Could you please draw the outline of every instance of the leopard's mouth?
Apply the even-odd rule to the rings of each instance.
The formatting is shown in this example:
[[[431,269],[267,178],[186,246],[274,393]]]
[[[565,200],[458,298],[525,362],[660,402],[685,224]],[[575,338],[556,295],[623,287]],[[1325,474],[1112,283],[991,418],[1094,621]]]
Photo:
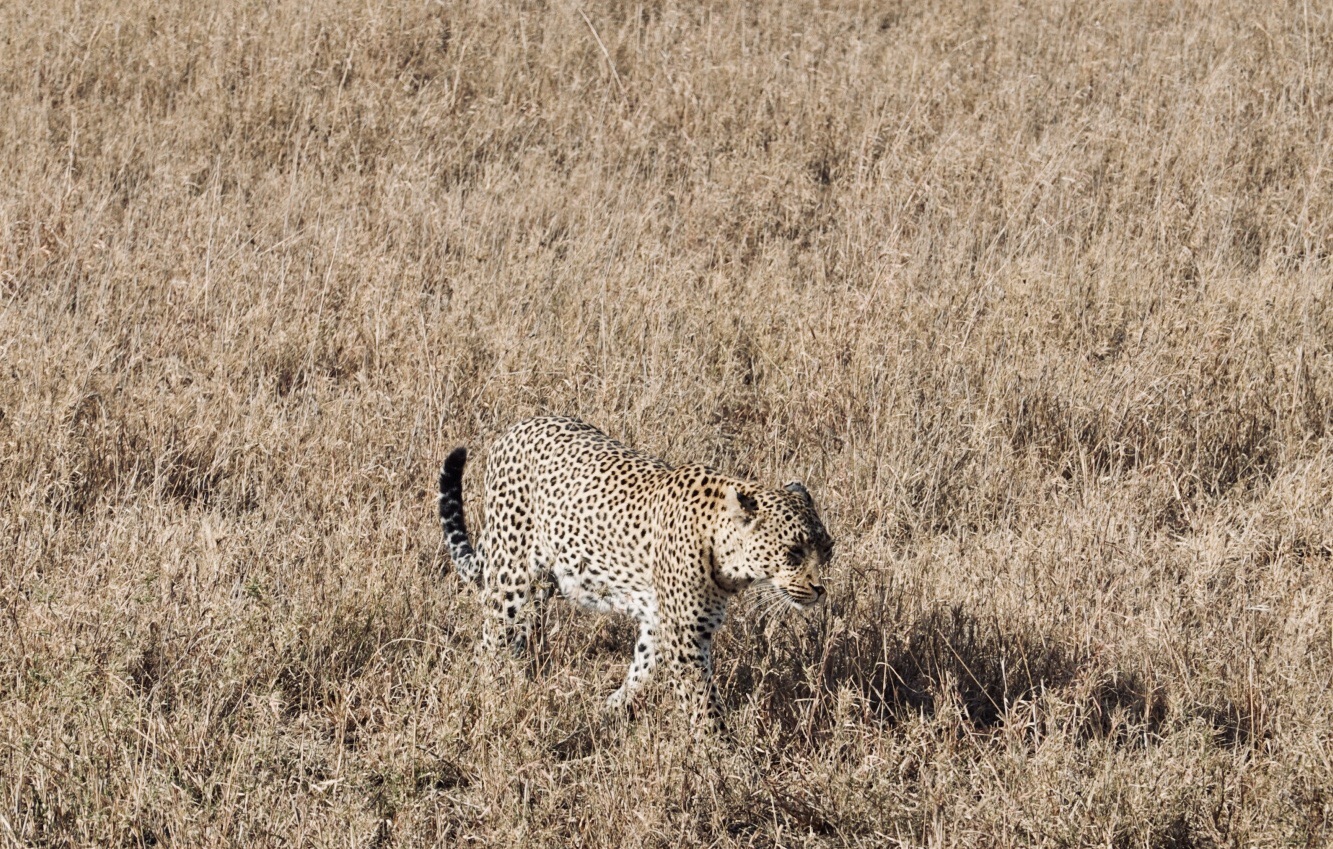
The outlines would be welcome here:
[[[761,607],[770,613],[779,608],[789,607],[804,611],[816,607],[826,594],[823,587],[816,584],[811,584],[807,586],[791,585],[773,577],[767,577],[754,581],[751,585],[758,597]]]
[[[807,588],[801,587],[783,588],[784,594],[795,608],[805,610],[814,607],[823,599],[826,593],[822,586],[814,585]]]

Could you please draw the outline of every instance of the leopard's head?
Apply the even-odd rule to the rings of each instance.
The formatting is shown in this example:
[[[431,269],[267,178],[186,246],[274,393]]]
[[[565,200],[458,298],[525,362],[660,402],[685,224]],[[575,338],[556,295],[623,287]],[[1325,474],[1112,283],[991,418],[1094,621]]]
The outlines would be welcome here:
[[[778,490],[755,488],[743,483],[729,482],[723,486],[718,530],[714,543],[714,580],[723,588],[733,592],[751,585],[764,596],[764,601],[775,605],[785,603],[800,608],[808,608],[818,603],[826,594],[819,575],[831,558],[833,544],[818,514],[812,496],[800,482],[793,482]]]

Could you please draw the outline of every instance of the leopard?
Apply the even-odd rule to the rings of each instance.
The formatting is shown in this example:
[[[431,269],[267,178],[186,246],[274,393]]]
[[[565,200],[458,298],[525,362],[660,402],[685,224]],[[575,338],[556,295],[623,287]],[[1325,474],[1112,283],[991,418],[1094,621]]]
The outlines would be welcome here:
[[[527,652],[534,615],[556,591],[579,608],[629,615],[639,627],[625,681],[606,699],[607,708],[630,708],[645,686],[662,669],[680,698],[710,725],[724,728],[722,704],[713,680],[713,641],[731,599],[747,589],[756,594],[764,610],[792,608],[809,612],[828,595],[820,577],[832,556],[833,544],[807,488],[797,480],[773,489],[694,463],[674,465],[629,447],[577,418],[543,415],[514,424],[490,447],[483,482],[484,525],[474,547],[464,515],[463,474],[469,450],[462,445],[449,452],[439,475],[438,512],[449,556],[461,581],[479,587],[485,613],[478,653]]]

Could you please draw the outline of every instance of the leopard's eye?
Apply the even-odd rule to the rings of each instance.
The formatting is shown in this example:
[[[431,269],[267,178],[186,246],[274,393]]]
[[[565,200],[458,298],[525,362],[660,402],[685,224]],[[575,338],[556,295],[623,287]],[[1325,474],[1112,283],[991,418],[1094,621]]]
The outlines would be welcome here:
[[[790,565],[795,566],[799,565],[804,561],[805,555],[804,549],[800,547],[793,547],[788,551],[787,555]]]

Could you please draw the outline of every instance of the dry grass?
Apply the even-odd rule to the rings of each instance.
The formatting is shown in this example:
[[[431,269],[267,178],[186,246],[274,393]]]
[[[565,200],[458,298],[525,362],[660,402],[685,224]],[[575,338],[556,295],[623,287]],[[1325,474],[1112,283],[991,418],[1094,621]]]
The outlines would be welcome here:
[[[1333,15],[1325,4],[1100,2],[545,2],[172,4],[59,0],[0,5],[0,623],[0,840],[40,846],[678,846],[1323,846],[1333,837],[1333,166]],[[599,713],[629,657],[627,624],[554,609],[539,662],[494,681],[472,674],[479,605],[442,566],[431,488],[437,463],[456,442],[480,448],[514,420],[542,410],[574,413],[651,452],[769,481],[807,480],[840,547],[821,614],[760,623],[742,602],[719,647],[737,745],[695,744],[669,709],[617,725]]]

